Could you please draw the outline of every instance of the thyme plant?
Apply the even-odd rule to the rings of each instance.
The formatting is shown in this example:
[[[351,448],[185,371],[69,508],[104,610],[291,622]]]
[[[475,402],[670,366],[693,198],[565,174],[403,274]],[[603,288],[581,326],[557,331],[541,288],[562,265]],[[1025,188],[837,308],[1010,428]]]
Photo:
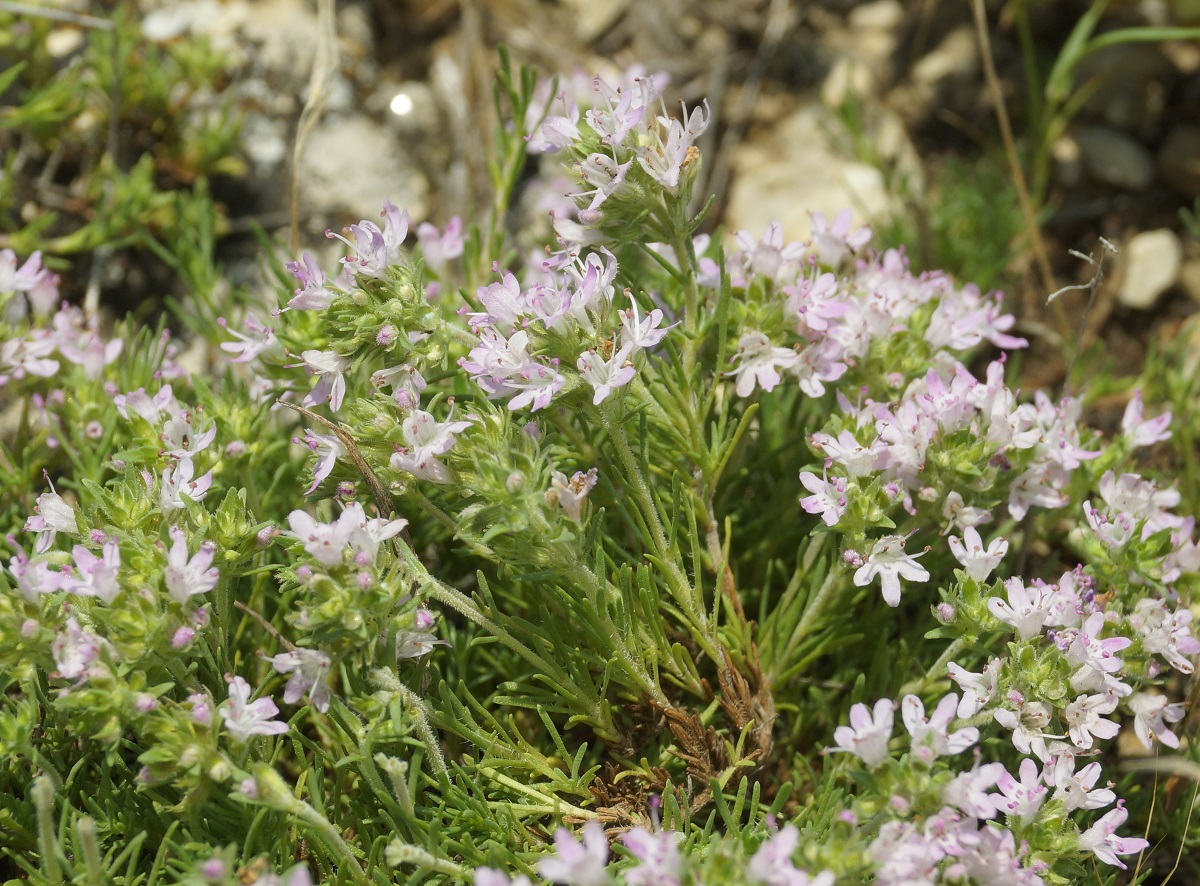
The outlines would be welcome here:
[[[1119,435],[1107,441],[1081,424],[1079,399],[1021,395],[1006,383],[1006,353],[1024,347],[999,299],[941,272],[911,275],[902,250],[873,251],[868,230],[815,214],[810,243],[785,243],[777,226],[724,243],[696,233],[705,213],[690,213],[708,107],[670,114],[654,77],[544,88],[504,65],[496,95],[508,122],[496,134],[493,213],[478,223],[411,226],[399,207],[330,235],[346,247],[336,265],[305,254],[278,271],[279,288],[257,305],[216,285],[198,286],[189,325],[207,336],[208,369],[184,370],[169,332],[123,324],[112,335],[56,296],[56,281],[35,256],[0,255],[0,389],[19,417],[0,451],[1,505],[10,551],[0,585],[0,842],[10,875],[42,883],[424,882],[624,884],[1103,883],[1149,848],[1150,779],[1117,775],[1109,749],[1122,732],[1146,748],[1181,748],[1182,688],[1199,651],[1188,603],[1200,557],[1178,490],[1136,472],[1135,452],[1169,436],[1171,419],[1132,398]],[[538,249],[510,241],[505,219],[527,151],[563,157],[576,186]],[[210,238],[202,212],[171,248],[200,281]]]

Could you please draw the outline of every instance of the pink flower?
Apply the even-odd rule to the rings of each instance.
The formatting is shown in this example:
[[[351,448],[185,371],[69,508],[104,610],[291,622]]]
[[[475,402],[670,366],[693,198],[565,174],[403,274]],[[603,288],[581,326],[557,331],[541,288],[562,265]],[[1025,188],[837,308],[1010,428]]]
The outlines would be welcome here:
[[[873,714],[862,702],[851,706],[849,715],[850,725],[837,727],[834,732],[836,747],[828,748],[832,752],[844,751],[854,754],[871,768],[889,758],[887,745],[893,730],[895,703],[885,698],[876,702]]]
[[[677,846],[683,835],[677,832],[660,830],[654,833],[642,827],[634,827],[622,835],[622,840],[633,856],[639,860],[639,864],[625,871],[625,882],[631,886],[679,886],[684,861]]]
[[[187,540],[184,533],[177,528],[173,528],[172,533],[174,540],[168,556],[168,565],[165,571],[165,581],[171,598],[182,605],[186,604],[191,596],[206,593],[214,588],[219,578],[219,570],[214,567],[210,568],[215,552],[215,545],[210,541],[204,541],[195,555],[189,561]]]
[[[950,693],[942,698],[932,714],[926,720],[923,702],[915,695],[906,695],[901,702],[902,718],[912,738],[912,755],[927,764],[937,757],[949,754],[957,754],[973,745],[979,739],[979,730],[973,727],[963,728],[951,734],[947,731],[949,724],[953,721],[958,703],[958,694]]]
[[[794,866],[791,857],[799,842],[800,832],[794,824],[788,824],[762,844],[751,858],[745,869],[746,879],[751,883],[763,883],[769,886],[834,886],[834,876],[832,872],[826,871],[812,877]]]
[[[313,467],[313,482],[306,491],[306,495],[311,495],[317,488],[331,473],[338,459],[346,457],[347,451],[335,434],[319,435],[306,427],[303,443],[316,453],[316,460]],[[297,438],[293,438],[293,442],[298,443],[302,442]]]
[[[428,266],[436,270],[441,268],[451,260],[463,255],[464,244],[462,218],[455,216],[450,219],[442,233],[433,225],[426,222],[419,225],[416,233],[423,257]]]
[[[220,348],[228,353],[236,355],[230,358],[230,362],[240,363],[249,362],[274,347],[277,342],[273,328],[264,326],[253,313],[248,313],[242,323],[249,334],[245,335],[231,329],[227,330],[238,341],[221,343]]]
[[[68,577],[63,583],[63,588],[70,593],[97,597],[106,603],[111,603],[121,590],[118,579],[120,563],[120,551],[116,540],[112,540],[103,545],[99,558],[81,544],[74,546],[73,553],[79,578]]]
[[[290,532],[282,533],[298,539],[303,543],[306,552],[324,566],[334,566],[342,563],[344,551],[354,527],[350,522],[339,519],[331,523],[320,523],[304,510],[292,510],[288,517]]]
[[[608,886],[610,881],[606,869],[608,847],[603,828],[598,822],[591,820],[583,827],[583,842],[576,841],[567,829],[560,827],[555,835],[556,855],[541,860],[538,865],[539,874],[551,882],[572,886]]]
[[[1139,853],[1149,846],[1149,842],[1142,838],[1122,838],[1115,834],[1116,829],[1122,825],[1128,816],[1128,812],[1122,805],[1103,816],[1090,828],[1080,836],[1079,846],[1080,850],[1093,852],[1099,860],[1126,870],[1126,865],[1119,860],[1117,856]]]
[[[68,679],[87,678],[91,664],[97,660],[102,650],[108,647],[107,642],[81,627],[72,615],[67,620],[63,630],[57,634],[51,649],[55,663],[57,676]]]
[[[1041,776],[1033,759],[1027,757],[1022,760],[1019,770],[1020,777],[1019,781],[1006,771],[999,777],[997,785],[1001,793],[991,795],[990,799],[998,811],[1005,813],[1011,823],[1016,818],[1026,825],[1034,818],[1045,800],[1048,789],[1041,781]]]
[[[473,886],[532,886],[531,881],[525,875],[520,875],[511,879],[501,871],[486,867],[480,867],[474,873]]]
[[[803,509],[810,514],[820,514],[824,523],[829,526],[835,526],[847,509],[848,499],[846,495],[847,483],[846,478],[835,478],[831,483],[826,475],[820,478],[810,471],[804,471],[799,474],[800,482],[813,494],[800,500]]]
[[[288,263],[286,267],[288,271],[302,285],[294,291],[294,296],[289,302],[287,308],[297,310],[326,310],[341,293],[327,285],[325,275],[313,256],[306,252],[300,261]]]
[[[840,263],[845,256],[857,250],[870,241],[871,231],[869,227],[863,227],[850,234],[852,215],[848,208],[838,213],[830,226],[825,215],[819,212],[811,213],[811,228],[813,248],[822,264],[832,267]]]
[[[1143,419],[1143,402],[1140,389],[1135,391],[1122,417],[1121,427],[1122,432],[1133,448],[1148,446],[1171,438],[1170,424],[1173,415],[1168,411],[1152,419]]]
[[[218,711],[224,722],[226,728],[236,741],[244,742],[254,735],[278,735],[288,731],[288,724],[273,719],[279,712],[275,703],[269,698],[260,698],[250,703],[252,690],[248,683],[240,676],[234,676],[228,680],[229,686],[229,698],[219,706]]]

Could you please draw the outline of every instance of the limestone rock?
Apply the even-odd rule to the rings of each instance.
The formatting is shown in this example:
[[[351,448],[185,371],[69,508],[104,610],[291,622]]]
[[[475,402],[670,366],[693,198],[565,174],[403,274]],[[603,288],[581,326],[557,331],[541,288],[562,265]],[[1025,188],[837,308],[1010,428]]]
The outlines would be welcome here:
[[[1125,269],[1118,297],[1119,303],[1126,307],[1137,310],[1149,310],[1153,308],[1162,294],[1174,284],[1179,274],[1182,258],[1182,247],[1178,238],[1171,230],[1165,228],[1139,233],[1127,243],[1124,250]]]
[[[428,185],[425,179],[404,161],[405,152],[386,128],[360,116],[324,120],[312,133],[304,150],[299,177],[302,203],[306,215],[330,224],[338,214],[357,220],[361,218],[376,220],[386,198],[402,209],[408,209],[413,218],[425,217]]]
[[[882,172],[873,166],[850,160],[830,142],[831,118],[822,108],[811,105],[801,108],[782,120],[764,137],[741,145],[733,159],[734,177],[725,219],[731,230],[743,229],[760,235],[771,221],[780,221],[786,239],[803,240],[810,236],[810,212],[823,212],[829,217],[846,208],[853,210],[856,224],[887,213],[891,207]]]

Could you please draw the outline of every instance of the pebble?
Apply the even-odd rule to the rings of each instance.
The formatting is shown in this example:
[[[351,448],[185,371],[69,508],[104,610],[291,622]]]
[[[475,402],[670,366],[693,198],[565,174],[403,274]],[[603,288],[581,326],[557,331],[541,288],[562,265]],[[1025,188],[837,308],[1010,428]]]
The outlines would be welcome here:
[[[1200,126],[1188,124],[1181,124],[1173,127],[1157,153],[1157,166],[1160,179],[1166,184],[1192,198],[1200,198]]]
[[[1179,273],[1179,284],[1194,303],[1200,304],[1200,259],[1194,259],[1183,263]]]
[[[1154,158],[1147,149],[1129,135],[1104,125],[1095,124],[1077,127],[1074,134],[1080,150],[1084,169],[1094,181],[1133,191],[1143,191],[1151,185],[1155,176]]]
[[[1120,289],[1117,298],[1120,304],[1131,309],[1146,311],[1153,308],[1162,294],[1175,283],[1179,275],[1182,258],[1182,247],[1178,238],[1171,230],[1165,228],[1140,233],[1131,239],[1123,249],[1125,267]]]

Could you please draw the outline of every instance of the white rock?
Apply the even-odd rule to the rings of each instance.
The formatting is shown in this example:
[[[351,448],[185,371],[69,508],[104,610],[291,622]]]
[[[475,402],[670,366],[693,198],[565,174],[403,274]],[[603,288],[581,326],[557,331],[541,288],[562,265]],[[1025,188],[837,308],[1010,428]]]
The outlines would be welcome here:
[[[1125,269],[1118,297],[1119,304],[1137,310],[1151,310],[1161,295],[1174,284],[1179,274],[1182,257],[1182,248],[1177,236],[1168,228],[1139,233],[1127,243],[1124,250]]]
[[[783,120],[764,138],[748,142],[739,147],[733,160],[734,176],[726,217],[729,229],[761,234],[772,220],[780,222],[786,239],[805,240],[810,236],[810,212],[824,212],[828,218],[847,207],[855,213],[855,225],[885,214],[890,210],[890,201],[882,173],[874,166],[849,160],[836,151],[827,134],[833,125],[830,116],[817,106],[810,105],[797,110]]]
[[[333,215],[341,213],[357,218],[377,219],[386,198],[417,219],[425,217],[429,183],[405,160],[406,152],[387,129],[363,117],[349,117],[335,120],[325,120],[313,131],[304,149],[299,178],[304,213],[330,225]]]
[[[277,172],[283,164],[288,152],[287,124],[284,120],[270,117],[256,112],[250,112],[245,118],[241,133],[241,142],[245,152],[259,173]]]
[[[935,86],[948,77],[972,77],[979,69],[978,44],[972,29],[965,25],[950,32],[935,49],[920,59],[912,68],[911,77],[915,83]]]
[[[1103,125],[1079,126],[1074,134],[1081,153],[1084,169],[1093,180],[1132,191],[1142,191],[1149,187],[1155,176],[1154,160],[1148,150],[1130,136]]]
[[[67,28],[56,28],[47,35],[45,45],[47,51],[53,58],[64,58],[82,47],[86,39],[82,29],[69,27]]]
[[[848,23],[851,28],[858,30],[897,30],[903,25],[906,15],[903,5],[897,0],[876,0],[873,2],[856,5],[849,14]]]

